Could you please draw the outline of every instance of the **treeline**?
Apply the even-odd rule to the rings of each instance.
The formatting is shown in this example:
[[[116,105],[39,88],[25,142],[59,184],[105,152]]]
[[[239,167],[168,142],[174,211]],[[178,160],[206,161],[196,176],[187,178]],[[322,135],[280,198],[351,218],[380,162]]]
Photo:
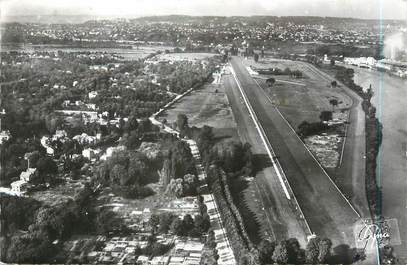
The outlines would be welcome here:
[[[365,257],[361,253],[357,259],[351,259],[354,257],[338,257],[332,254],[332,244],[331,239],[315,237],[308,242],[304,250],[296,238],[291,238],[287,240],[283,240],[278,242],[273,242],[268,240],[264,240],[258,245],[259,257],[259,264],[343,264],[341,263],[350,264]]]
[[[56,255],[62,246],[61,241],[68,238],[74,234],[90,233],[97,215],[92,205],[94,199],[95,193],[90,186],[87,185],[72,199],[52,207],[43,205],[37,201],[29,198],[9,196],[2,194],[0,203],[2,211],[1,220],[2,224],[1,239],[1,261],[11,263],[53,263],[58,262]]]
[[[132,150],[122,150],[113,153],[112,156],[108,158],[96,167],[93,181],[104,186],[110,186],[116,193],[125,198],[143,198],[154,194],[152,189],[145,185],[158,177],[153,176],[156,172],[152,162],[143,153]]]
[[[336,72],[336,78],[354,91],[363,99],[362,108],[365,113],[366,151],[366,170],[365,174],[366,190],[367,199],[369,204],[370,211],[372,215],[381,217],[381,191],[376,178],[377,159],[382,139],[382,125],[376,117],[376,109],[370,101],[373,95],[373,92],[370,87],[366,92],[359,86],[354,83],[354,71],[353,69],[335,65],[336,66],[332,66]]]
[[[227,181],[227,176],[223,171],[216,166],[213,165],[208,168],[208,183],[211,190],[212,191],[219,209],[221,218],[229,240],[230,245],[239,264],[258,264],[258,253],[251,242],[246,232],[244,222],[238,210],[233,201]]]
[[[279,68],[258,69],[254,68],[254,70],[260,74],[264,74],[279,75],[287,75],[296,78],[301,78],[303,77],[303,73],[299,70],[292,70],[288,67],[283,70]]]
[[[213,59],[206,62],[208,63],[199,61],[195,63],[191,62],[175,62],[172,64],[164,64],[150,65],[149,67],[151,71],[159,76],[158,81],[161,88],[168,88],[172,92],[176,93],[181,94],[193,87],[198,87],[202,85],[206,82],[211,78],[211,74],[215,71],[216,65]]]

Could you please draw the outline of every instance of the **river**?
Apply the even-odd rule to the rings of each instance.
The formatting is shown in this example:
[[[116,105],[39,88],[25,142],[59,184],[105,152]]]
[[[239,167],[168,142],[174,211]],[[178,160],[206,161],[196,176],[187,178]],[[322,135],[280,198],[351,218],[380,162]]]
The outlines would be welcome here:
[[[373,70],[352,67],[355,71],[354,82],[366,89],[371,85],[375,93],[372,102],[377,107],[377,115],[383,126],[383,139],[378,160],[377,176],[382,188],[382,216],[386,218],[393,218],[397,220],[400,238],[397,234],[392,235],[391,244],[395,245],[396,253],[405,263],[407,259],[407,152],[407,81],[394,76]]]

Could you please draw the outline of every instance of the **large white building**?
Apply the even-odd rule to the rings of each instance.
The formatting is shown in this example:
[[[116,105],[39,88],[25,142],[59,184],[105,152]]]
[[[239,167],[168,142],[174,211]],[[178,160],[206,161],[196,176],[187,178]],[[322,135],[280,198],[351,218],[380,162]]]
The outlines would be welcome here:
[[[0,144],[4,143],[2,142],[5,141],[6,141],[10,139],[11,137],[11,135],[9,131],[1,131],[0,134]]]
[[[11,183],[11,189],[13,192],[17,192],[22,193],[26,192],[30,186],[31,186],[29,182],[31,181],[33,177],[36,172],[36,168],[28,168],[28,169],[20,174],[20,180],[15,181]]]

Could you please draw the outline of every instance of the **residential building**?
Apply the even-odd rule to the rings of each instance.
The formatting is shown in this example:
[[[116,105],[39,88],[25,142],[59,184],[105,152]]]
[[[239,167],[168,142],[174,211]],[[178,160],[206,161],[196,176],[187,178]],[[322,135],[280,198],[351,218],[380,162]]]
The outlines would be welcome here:
[[[11,135],[9,131],[8,130],[6,131],[1,131],[0,134],[0,144],[1,144],[6,141],[10,139],[11,137]]]

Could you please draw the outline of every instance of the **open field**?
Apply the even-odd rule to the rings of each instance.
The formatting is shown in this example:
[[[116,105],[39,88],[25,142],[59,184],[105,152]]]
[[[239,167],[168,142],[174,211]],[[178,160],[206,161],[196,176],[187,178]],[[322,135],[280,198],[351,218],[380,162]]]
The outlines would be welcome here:
[[[169,124],[175,122],[178,114],[183,114],[187,115],[189,125],[199,127],[206,125],[213,127],[215,135],[219,137],[237,137],[236,126],[225,92],[223,84],[207,84],[202,88],[194,91],[183,98],[162,114],[159,118],[161,120],[165,118]]]
[[[328,102],[332,99],[337,99],[338,105],[334,109],[346,109],[352,106],[351,98],[335,88],[331,87],[330,83],[316,75],[312,72],[302,67],[297,62],[291,61],[271,59],[266,59],[256,63],[252,60],[244,60],[244,64],[247,66],[253,65],[254,67],[265,68],[279,68],[283,70],[288,67],[292,70],[300,70],[304,76],[303,78],[294,78],[283,75],[277,75],[271,76],[276,79],[276,83],[269,90],[264,80],[270,76],[258,75],[255,79],[261,87],[265,88],[273,102],[279,109],[295,130],[302,121],[315,122],[319,121],[320,112],[326,110],[333,111],[333,106]]]

